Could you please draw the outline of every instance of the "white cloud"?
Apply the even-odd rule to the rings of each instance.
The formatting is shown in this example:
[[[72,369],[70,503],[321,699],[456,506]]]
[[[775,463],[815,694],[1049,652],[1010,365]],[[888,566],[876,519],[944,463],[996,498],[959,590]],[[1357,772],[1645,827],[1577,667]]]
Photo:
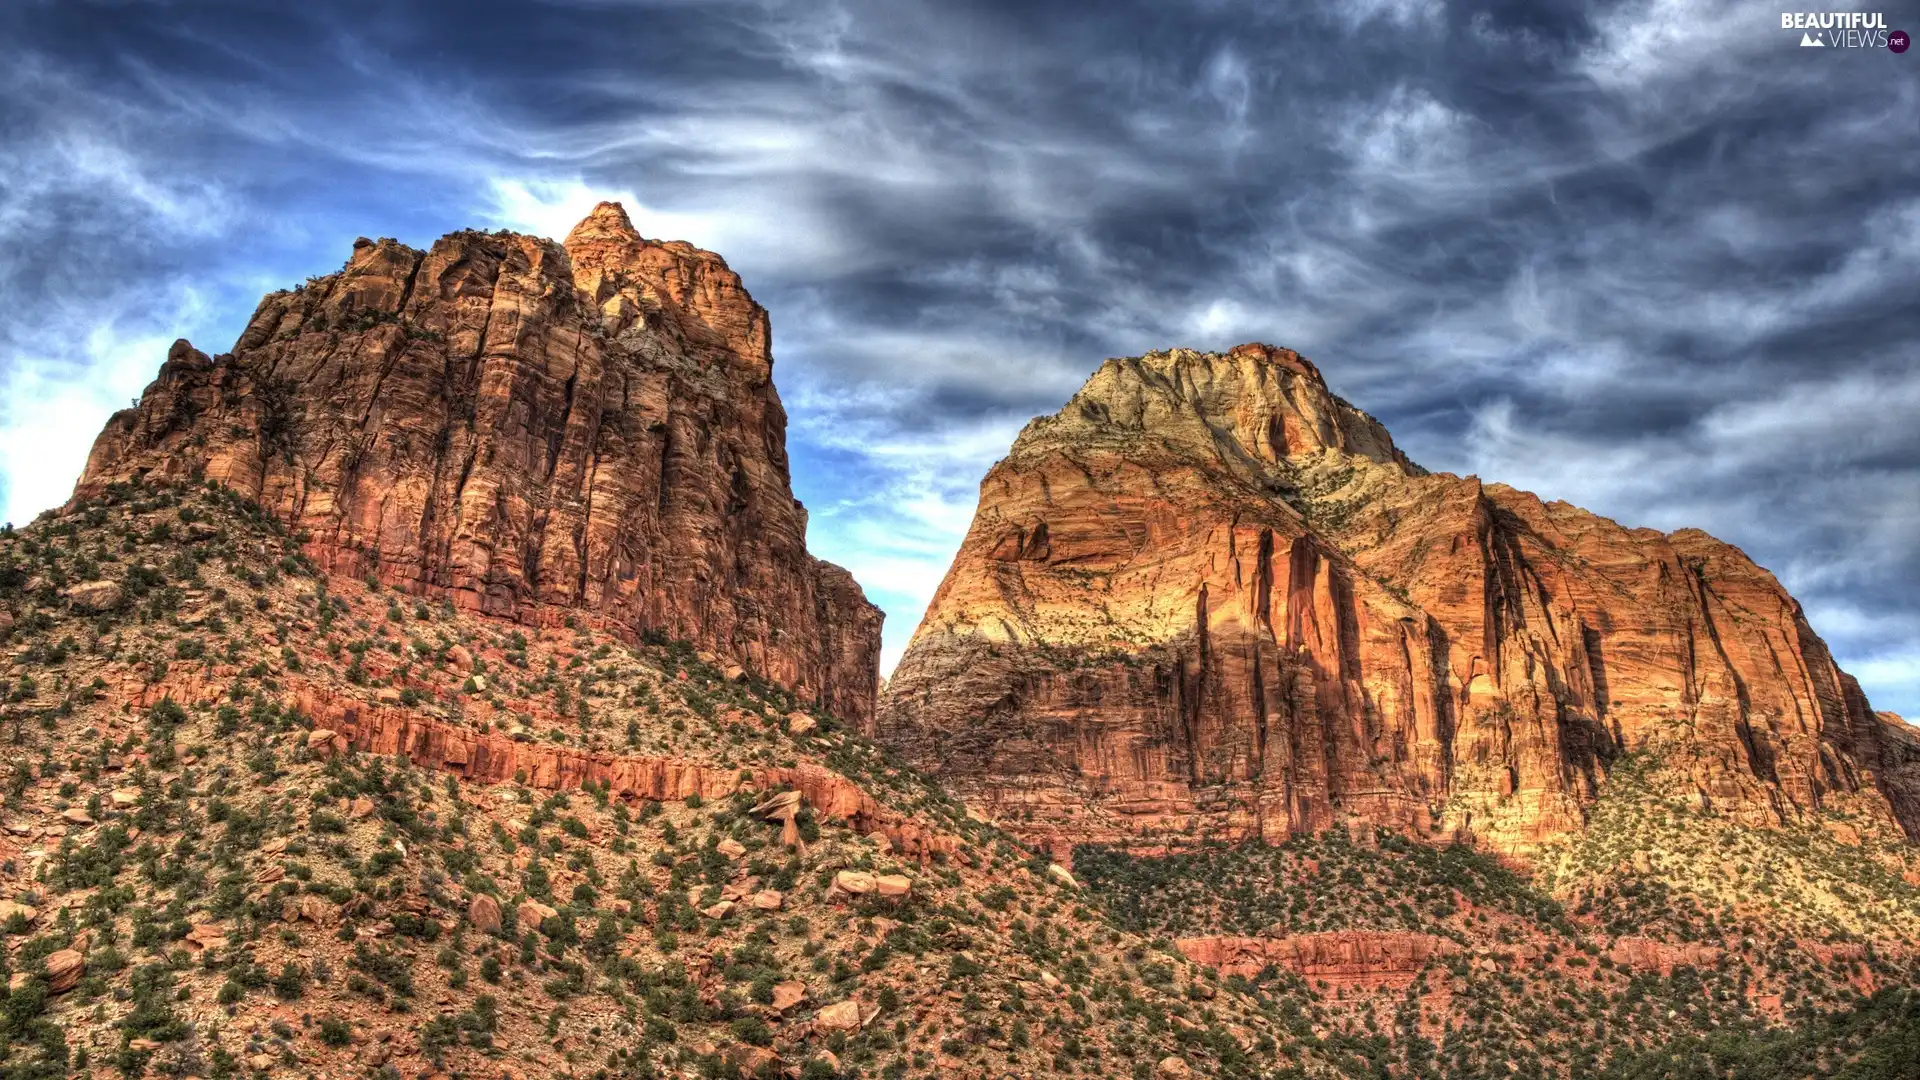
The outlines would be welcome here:
[[[1644,0],[1607,9],[1596,19],[1599,34],[1581,58],[1580,69],[1602,86],[1614,90],[1657,93],[1664,81],[1696,77],[1706,70],[1738,69],[1753,57],[1772,49],[1780,49],[1782,62],[1793,56],[1787,50],[1798,43],[1779,29],[1779,7],[1748,0]]]
[[[37,355],[12,354],[0,369],[0,486],[4,486],[4,519],[23,524],[42,511],[64,503],[81,472],[95,436],[113,412],[129,405],[152,379],[177,333],[123,332],[114,322],[103,322],[86,331],[74,326],[77,337],[71,346],[55,341],[51,351]],[[184,328],[202,324],[207,312],[196,292],[182,290],[170,322]]]

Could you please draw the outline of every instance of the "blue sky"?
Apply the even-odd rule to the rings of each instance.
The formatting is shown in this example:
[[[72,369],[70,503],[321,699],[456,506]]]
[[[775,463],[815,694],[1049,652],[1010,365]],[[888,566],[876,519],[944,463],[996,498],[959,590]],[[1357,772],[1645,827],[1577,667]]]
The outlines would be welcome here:
[[[722,253],[771,312],[797,492],[811,508],[813,550],[849,567],[889,614],[887,663],[902,649],[970,518],[979,478],[1030,416],[1054,410],[1106,356],[1265,339],[1311,355],[1338,391],[1382,418],[1417,461],[1567,499],[1635,526],[1708,528],[1781,575],[1878,707],[1920,715],[1920,147],[1920,52],[1800,48],[1774,6],[1706,0],[1516,3],[1390,0],[1321,4],[733,3],[188,3],[25,0],[0,10],[0,296],[0,515],[19,522],[66,497],[98,425],[147,383],[174,337],[224,351],[262,293],[339,267],[356,236],[394,236],[420,247],[455,227],[510,227],[559,237],[599,198],[621,198],[644,235],[689,240]]]

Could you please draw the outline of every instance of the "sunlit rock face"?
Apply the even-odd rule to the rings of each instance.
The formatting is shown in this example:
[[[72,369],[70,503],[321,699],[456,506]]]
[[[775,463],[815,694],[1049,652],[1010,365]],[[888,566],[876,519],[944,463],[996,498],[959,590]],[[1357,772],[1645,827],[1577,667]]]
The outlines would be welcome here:
[[[116,413],[96,442],[78,489],[82,495],[123,479],[204,477],[239,489],[303,534],[308,551],[330,572],[374,576],[392,586],[472,610],[543,624],[578,618],[630,635],[655,630],[730,659],[856,720],[873,714],[881,617],[846,571],[808,555],[805,511],[790,490],[785,414],[772,381],[769,318],[721,258],[685,243],[643,240],[618,204],[602,203],[563,243],[511,233],[454,232],[423,253],[391,240],[359,241],[343,270],[265,298],[231,353],[211,358],[180,341],[136,407]]]
[[[1661,535],[1478,479],[1428,473],[1405,458],[1379,423],[1331,393],[1315,366],[1288,350],[1248,344],[1221,355],[1178,350],[1106,362],[1059,413],[1032,421],[986,478],[971,529],[881,701],[875,732],[915,761],[944,775],[979,810],[1064,854],[1076,843],[1267,837],[1364,822],[1524,855],[1584,824],[1583,808],[1622,751],[1657,748],[1678,797],[1764,824],[1840,804],[1887,828],[1920,833],[1920,778],[1909,736],[1876,716],[1777,581],[1738,550],[1694,529]]]

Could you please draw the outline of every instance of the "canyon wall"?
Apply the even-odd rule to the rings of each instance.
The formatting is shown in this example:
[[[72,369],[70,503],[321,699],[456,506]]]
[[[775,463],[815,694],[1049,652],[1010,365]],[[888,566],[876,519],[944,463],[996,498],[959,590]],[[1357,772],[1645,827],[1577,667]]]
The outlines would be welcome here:
[[[1380,424],[1331,393],[1314,365],[1288,350],[1248,344],[1221,355],[1180,350],[1106,362],[1058,414],[1033,420],[983,482],[975,520],[881,701],[874,733],[920,765],[943,775],[972,805],[1064,856],[1075,843],[1266,837],[1362,822],[1524,854],[1579,827],[1611,760],[1630,750],[1657,750],[1678,797],[1764,824],[1840,804],[1908,837],[1920,831],[1920,794],[1909,739],[1875,716],[1778,582],[1737,550],[1702,533],[1628,529],[1579,509],[1471,478],[1426,473],[1403,455]]]
[[[473,230],[445,236],[424,253],[390,240],[358,241],[344,270],[265,297],[231,353],[210,357],[179,341],[136,406],[115,415],[95,442],[77,495],[128,479],[211,479],[239,490],[285,521],[328,572],[376,577],[397,589],[487,614],[547,625],[575,617],[629,636],[656,630],[739,662],[853,720],[870,718],[877,684],[881,615],[845,570],[811,557],[805,546],[807,513],[791,493],[783,408],[773,384],[769,318],[721,258],[685,243],[643,240],[618,204],[601,203],[564,242]]]

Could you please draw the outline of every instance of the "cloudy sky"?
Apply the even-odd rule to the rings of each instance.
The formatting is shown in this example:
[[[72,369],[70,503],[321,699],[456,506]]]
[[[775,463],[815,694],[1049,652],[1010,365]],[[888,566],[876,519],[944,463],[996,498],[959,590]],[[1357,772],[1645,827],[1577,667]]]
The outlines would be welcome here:
[[[340,266],[355,235],[392,235],[420,247],[458,226],[507,227],[559,236],[600,197],[621,198],[646,236],[687,239],[723,253],[773,315],[777,381],[790,409],[795,488],[813,511],[813,549],[850,567],[889,614],[888,663],[899,653],[971,516],[978,479],[1029,416],[1054,410],[1104,357],[1265,339],[1317,360],[1337,391],[1383,418],[1417,461],[1562,497],[1636,526],[1709,528],[1781,575],[1879,707],[1920,715],[1920,50],[1803,48],[1774,4],[1692,1],[1244,3],[841,2],[261,3],[10,0],[0,14],[0,515],[20,523],[65,497],[103,418],[140,392],[175,337],[226,350],[261,293]],[[1912,0],[1886,23],[1920,31]]]

